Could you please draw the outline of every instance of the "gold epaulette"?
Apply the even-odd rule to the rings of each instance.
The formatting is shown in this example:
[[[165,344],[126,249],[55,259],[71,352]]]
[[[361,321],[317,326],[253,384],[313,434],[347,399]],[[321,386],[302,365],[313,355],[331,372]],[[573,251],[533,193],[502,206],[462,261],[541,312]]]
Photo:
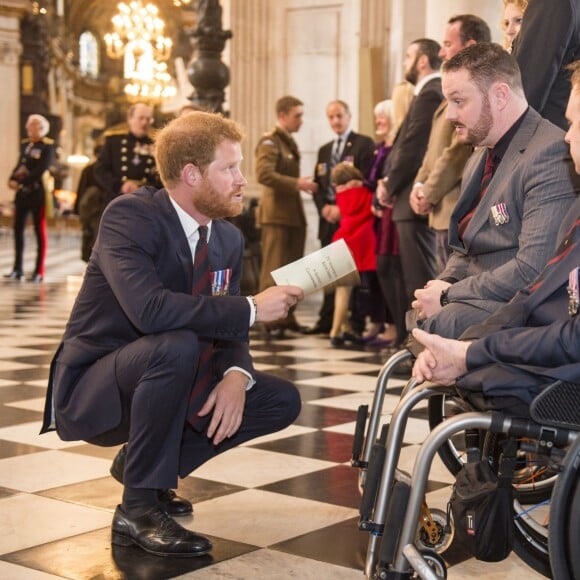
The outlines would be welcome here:
[[[118,128],[112,128],[110,129],[106,129],[103,134],[103,137],[107,137],[111,136],[127,134],[129,129],[125,128],[126,129]]]
[[[54,139],[47,137],[43,137],[42,140],[42,142],[48,145],[51,145],[55,143]]]

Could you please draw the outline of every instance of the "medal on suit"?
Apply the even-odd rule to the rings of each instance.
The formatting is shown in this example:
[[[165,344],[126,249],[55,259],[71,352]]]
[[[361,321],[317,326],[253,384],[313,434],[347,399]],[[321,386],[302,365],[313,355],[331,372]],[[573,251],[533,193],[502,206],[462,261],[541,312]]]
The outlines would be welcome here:
[[[504,203],[500,203],[491,207],[491,211],[494,222],[496,226],[504,225],[510,221],[510,217],[507,209],[507,205]]]
[[[578,312],[580,300],[580,267],[576,267],[570,272],[569,277],[569,282],[567,290],[569,298],[568,311],[570,316],[575,316]]]

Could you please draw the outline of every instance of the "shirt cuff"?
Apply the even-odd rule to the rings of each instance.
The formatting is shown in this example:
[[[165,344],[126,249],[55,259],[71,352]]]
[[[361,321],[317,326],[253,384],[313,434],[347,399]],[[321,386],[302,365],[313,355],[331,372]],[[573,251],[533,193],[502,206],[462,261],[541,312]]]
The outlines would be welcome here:
[[[248,296],[246,297],[250,306],[250,317],[249,326],[252,327],[256,320],[256,312],[257,310],[255,298],[252,296]]]
[[[229,368],[224,372],[224,376],[228,374],[230,372],[235,370],[240,372],[246,376],[248,377],[248,383],[246,387],[246,391],[250,390],[256,383],[256,381],[249,372],[242,368],[237,366],[234,366]]]

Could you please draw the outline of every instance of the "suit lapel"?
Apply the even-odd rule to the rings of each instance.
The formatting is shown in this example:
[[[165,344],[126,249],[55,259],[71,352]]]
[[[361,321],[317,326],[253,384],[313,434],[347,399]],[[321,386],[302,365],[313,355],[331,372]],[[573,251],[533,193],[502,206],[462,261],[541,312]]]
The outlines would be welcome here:
[[[215,271],[218,269],[218,265],[222,263],[222,249],[224,246],[224,242],[222,238],[221,224],[219,220],[214,220],[212,223],[212,229],[208,247],[210,266],[211,271]]]
[[[487,150],[484,146],[475,150],[473,154],[473,158],[469,162],[474,169],[468,178],[458,201],[454,209],[452,222],[450,225],[450,241],[453,246],[459,248],[464,247],[469,247],[469,242],[471,236],[464,236],[463,242],[459,240],[457,231],[459,222],[473,207],[480,193],[480,187],[486,160]],[[470,223],[465,234],[471,233],[472,223]]]
[[[537,128],[541,118],[530,109],[511,141],[492,179],[484,196],[480,202],[480,210],[475,213],[466,231],[464,242],[465,246],[469,247],[471,241],[489,220],[492,207],[501,202],[506,203],[508,214],[515,215],[514,201],[505,197],[505,184],[509,182],[516,166],[519,162]],[[485,148],[482,153],[482,162],[477,172],[480,180],[471,182],[469,186],[480,183],[485,163]]]
[[[167,224],[168,230],[173,238],[177,237],[177,242],[175,252],[177,260],[185,276],[187,288],[191,289],[193,281],[193,259],[187,238],[186,237],[176,212],[169,199],[169,195],[165,189],[158,191],[155,196],[159,204],[161,213]]]

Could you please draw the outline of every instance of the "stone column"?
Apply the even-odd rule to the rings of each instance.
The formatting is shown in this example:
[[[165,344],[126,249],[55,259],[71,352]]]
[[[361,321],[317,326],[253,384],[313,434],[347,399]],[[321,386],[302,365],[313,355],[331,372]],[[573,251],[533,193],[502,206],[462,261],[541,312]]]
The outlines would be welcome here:
[[[0,4],[0,76],[2,80],[3,90],[0,109],[0,125],[3,137],[0,142],[0,204],[5,205],[13,200],[13,192],[4,186],[10,172],[17,161],[20,139],[20,129],[19,125],[20,113],[20,78],[19,59],[22,49],[20,41],[20,18],[29,10],[29,3],[25,0],[3,0]]]
[[[262,188],[253,180],[254,168],[254,150],[259,139],[264,132],[270,129],[275,120],[274,107],[275,92],[272,86],[272,75],[268,74],[270,57],[269,46],[271,23],[271,0],[231,0],[229,19],[236,35],[232,38],[230,55],[231,59],[232,80],[229,92],[229,99],[231,118],[242,123],[245,129],[246,137],[242,143],[244,159],[243,164],[243,171],[250,181],[247,190],[248,195],[259,197]]]

